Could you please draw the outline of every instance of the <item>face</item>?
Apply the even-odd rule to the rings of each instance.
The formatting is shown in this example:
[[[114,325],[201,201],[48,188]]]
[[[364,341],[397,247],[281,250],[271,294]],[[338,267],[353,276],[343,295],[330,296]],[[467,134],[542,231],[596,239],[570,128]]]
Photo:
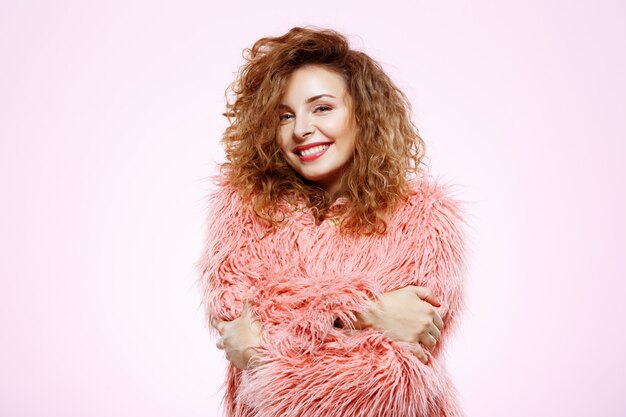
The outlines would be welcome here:
[[[332,194],[339,190],[343,171],[351,161],[355,145],[356,132],[352,105],[345,80],[341,75],[320,66],[310,65],[295,70],[289,79],[278,110],[280,121],[277,137],[278,143],[289,165],[303,177],[320,186]]]

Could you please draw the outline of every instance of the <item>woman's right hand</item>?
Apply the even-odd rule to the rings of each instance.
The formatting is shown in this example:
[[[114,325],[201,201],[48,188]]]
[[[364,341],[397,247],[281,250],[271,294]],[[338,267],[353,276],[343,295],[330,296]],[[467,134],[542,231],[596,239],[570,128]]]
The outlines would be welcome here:
[[[364,312],[354,312],[357,319],[352,325],[355,329],[365,329],[369,328],[383,331],[389,337],[396,340],[412,343],[413,353],[424,363],[428,363],[428,357],[420,344],[421,343],[432,352],[440,338],[443,327],[443,321],[435,309],[441,305],[439,301],[429,288],[417,286],[408,286],[380,295],[377,301],[372,301]]]
[[[256,366],[257,360],[261,358],[259,352],[256,348],[263,343],[261,325],[253,316],[247,301],[245,301],[243,307],[240,317],[232,321],[223,321],[213,317],[211,324],[219,333],[221,337],[216,344],[218,349],[224,350],[226,358],[235,366],[240,369],[250,369]]]

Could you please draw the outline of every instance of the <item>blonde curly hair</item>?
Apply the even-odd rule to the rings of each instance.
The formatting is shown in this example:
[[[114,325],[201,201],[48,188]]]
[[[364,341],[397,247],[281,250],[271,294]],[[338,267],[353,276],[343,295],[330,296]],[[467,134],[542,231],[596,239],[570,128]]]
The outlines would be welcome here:
[[[411,118],[411,106],[406,96],[385,73],[380,64],[363,52],[351,49],[347,37],[333,30],[310,27],[293,27],[283,36],[261,38],[250,48],[244,49],[245,64],[241,66],[235,80],[226,90],[226,116],[230,122],[221,140],[225,150],[226,162],[219,165],[220,174],[236,189],[259,217],[266,220],[272,227],[278,227],[282,221],[275,209],[281,199],[295,204],[295,198],[302,198],[306,205],[313,208],[319,222],[331,215],[332,195],[299,175],[287,162],[276,140],[279,122],[277,109],[290,76],[296,69],[306,65],[321,65],[340,74],[345,79],[349,96],[352,101],[357,128],[356,142],[353,157],[344,174],[344,188],[341,195],[347,197],[348,204],[341,206],[341,232],[362,234],[385,233],[389,214],[396,204],[408,198],[410,174],[420,175],[423,171],[420,166],[425,153],[425,144]]]

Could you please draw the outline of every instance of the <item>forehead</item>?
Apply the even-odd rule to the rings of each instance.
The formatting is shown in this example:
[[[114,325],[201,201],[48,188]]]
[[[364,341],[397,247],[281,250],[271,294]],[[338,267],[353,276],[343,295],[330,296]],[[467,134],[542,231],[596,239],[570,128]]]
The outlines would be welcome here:
[[[292,73],[287,82],[282,98],[283,103],[292,101],[296,102],[305,100],[310,97],[322,94],[329,94],[333,95],[339,99],[343,98],[347,91],[347,85],[345,80],[341,75],[334,71],[318,65],[309,65],[297,69]]]

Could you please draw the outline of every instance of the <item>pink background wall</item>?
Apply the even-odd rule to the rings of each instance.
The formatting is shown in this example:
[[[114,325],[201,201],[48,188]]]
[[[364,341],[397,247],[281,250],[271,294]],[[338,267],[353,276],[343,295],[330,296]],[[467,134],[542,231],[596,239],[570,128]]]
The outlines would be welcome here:
[[[452,344],[447,363],[469,416],[626,416],[626,339],[623,334],[625,314],[626,179],[626,6],[616,1],[401,2],[390,0],[368,4],[361,1],[275,2],[241,2],[139,1],[84,2],[3,1],[0,9],[0,188],[2,195],[0,223],[0,326],[0,416],[216,416],[225,363],[204,326],[192,268],[201,248],[202,198],[208,189],[202,179],[223,156],[218,141],[224,126],[222,94],[242,61],[241,50],[263,35],[279,35],[293,26],[311,24],[339,29],[380,62],[414,102],[416,124],[426,140],[433,173],[461,185],[463,199],[471,201],[472,249],[467,287],[469,303],[461,331]]]

